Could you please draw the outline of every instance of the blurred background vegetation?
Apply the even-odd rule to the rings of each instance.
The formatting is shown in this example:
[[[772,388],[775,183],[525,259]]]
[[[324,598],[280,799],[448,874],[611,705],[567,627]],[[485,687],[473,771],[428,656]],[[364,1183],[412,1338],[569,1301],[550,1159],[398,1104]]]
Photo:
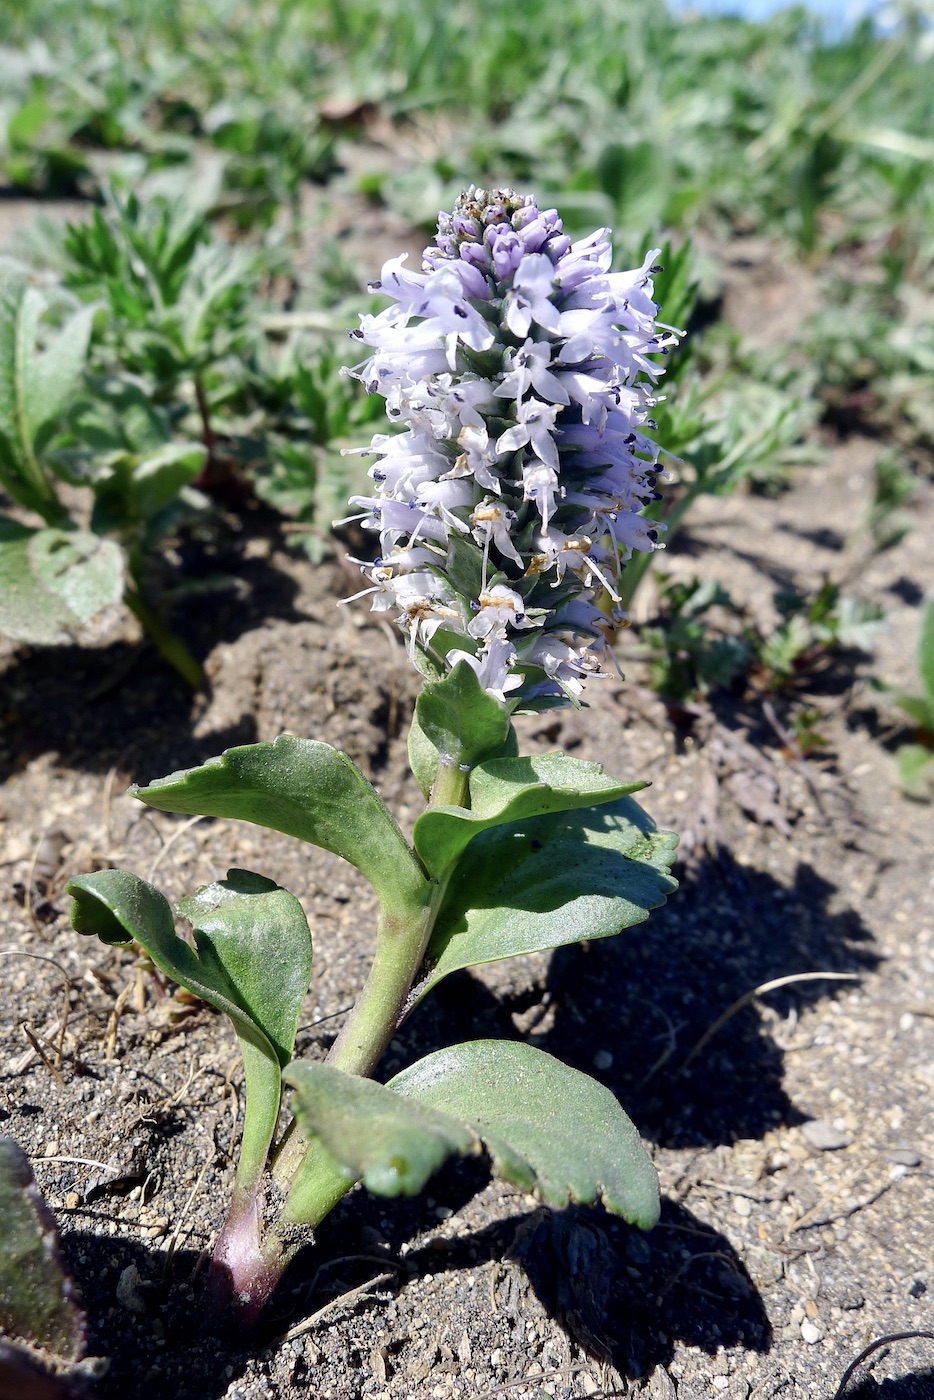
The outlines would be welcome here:
[[[879,441],[879,456],[861,528],[868,550],[898,547],[918,475],[931,476],[934,446],[934,28],[912,5],[845,27],[796,6],[762,22],[610,0],[0,0],[0,217],[26,198],[51,216],[5,247],[0,353],[40,355],[63,339],[72,357],[50,421],[41,421],[29,441],[0,380],[0,482],[15,505],[0,544],[17,570],[40,534],[62,569],[36,576],[38,588],[57,590],[56,627],[92,614],[94,597],[71,586],[101,564],[94,540],[111,548],[108,602],[120,569],[126,598],[168,659],[197,683],[197,666],[176,651],[164,624],[165,600],[185,584],[166,575],[166,541],[251,496],[287,517],[289,539],[318,559],[331,547],[330,527],[362,466],[340,449],[367,440],[382,411],[339,372],[354,355],[343,329],[374,304],[365,287],[402,236],[415,251],[466,183],[514,185],[559,208],[572,234],[609,224],[622,266],[656,242],[666,249],[657,291],[665,319],[690,333],[669,366],[657,433],[676,459],[665,503],[670,539],[700,494],[782,490],[794,468],[819,464],[829,436],[859,431]],[[732,604],[658,580],[645,644],[655,657],[654,684],[675,703],[688,702],[751,671],[779,678],[822,647],[868,646],[879,613],[839,590],[778,605],[779,632],[762,638],[736,614],[725,638],[710,633]],[[724,253],[764,249],[797,277],[788,316],[767,301],[740,326],[723,317]],[[77,360],[74,329],[86,307],[95,310]],[[20,618],[0,617],[10,635],[33,641]],[[641,560],[629,583],[630,601],[646,570]],[[74,507],[79,490],[90,492],[93,510]],[[67,199],[71,226],[53,217]]]

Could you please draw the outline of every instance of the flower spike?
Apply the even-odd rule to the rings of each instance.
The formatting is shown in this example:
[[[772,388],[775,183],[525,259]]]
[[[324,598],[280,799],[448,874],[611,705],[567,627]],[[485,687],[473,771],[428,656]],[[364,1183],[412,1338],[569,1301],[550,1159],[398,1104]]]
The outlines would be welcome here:
[[[388,416],[406,431],[372,439],[374,495],[353,498],[364,527],[380,533],[381,559],[363,569],[376,591],[374,610],[396,609],[413,658],[426,673],[438,675],[464,659],[508,710],[536,710],[575,700],[588,678],[601,675],[611,621],[597,605],[598,598],[618,599],[619,572],[634,550],[651,552],[663,527],[640,514],[656,496],[659,448],[644,432],[651,423],[655,381],[663,369],[652,359],[677,342],[676,334],[658,325],[652,280],[658,249],[650,250],[639,268],[613,274],[608,229],[571,243],[555,210],[540,211],[533,197],[470,187],[439,221],[435,242],[424,251],[422,272],[407,270],[401,257],[387,262],[375,287],[394,300],[387,310],[362,317],[357,337],[375,352],[352,373],[386,400]]]

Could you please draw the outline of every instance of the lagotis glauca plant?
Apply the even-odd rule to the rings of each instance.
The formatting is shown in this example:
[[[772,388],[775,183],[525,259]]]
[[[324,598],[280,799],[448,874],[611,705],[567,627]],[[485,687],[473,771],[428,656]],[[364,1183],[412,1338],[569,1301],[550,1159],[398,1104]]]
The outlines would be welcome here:
[[[651,551],[656,536],[639,511],[655,496],[658,449],[647,436],[659,357],[676,338],[658,324],[652,293],[653,251],[635,271],[613,273],[606,229],[572,244],[557,214],[511,192],[469,189],[440,223],[419,273],[391,259],[377,285],[392,303],[354,333],[373,353],[354,371],[403,431],[373,438],[372,494],[353,500],[364,528],[379,534],[379,559],[362,565],[376,609],[396,612],[412,660],[424,677],[408,740],[411,767],[427,802],[409,843],[367,780],[346,756],[323,742],[289,736],[243,747],[134,791],[140,800],[165,811],[244,819],[310,842],[349,860],[373,886],[380,904],[372,967],[324,1063],[292,1059],[296,1027],[312,968],[312,938],[299,901],[261,875],[235,869],[176,906],[194,936],[179,936],[172,908],[158,890],[127,871],[107,870],[71,881],[74,928],[117,945],[136,940],[168,975],[230,1016],[242,1049],[246,1086],[243,1134],[232,1202],[214,1253],[209,1287],[216,1320],[230,1308],[243,1324],[255,1319],[299,1245],[358,1180],[380,1195],[412,1194],[450,1156],[486,1152],[497,1175],[555,1206],[596,1201],[643,1228],[658,1218],[657,1177],[632,1124],[607,1088],[523,1042],[480,1040],[430,1053],[383,1085],[372,1078],[396,1028],[431,988],[456,969],[616,933],[643,920],[670,892],[675,837],[657,830],[631,796],[643,786],[561,753],[520,757],[511,716],[578,702],[584,683],[604,675],[620,571],[633,550]],[[291,1118],[278,1136],[283,1088],[291,1090]]]

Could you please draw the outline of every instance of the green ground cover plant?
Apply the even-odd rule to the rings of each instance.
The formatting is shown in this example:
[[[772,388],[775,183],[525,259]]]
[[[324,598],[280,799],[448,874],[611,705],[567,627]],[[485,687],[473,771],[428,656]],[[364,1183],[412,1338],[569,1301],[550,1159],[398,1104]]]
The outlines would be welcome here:
[[[340,443],[372,417],[372,406],[341,373],[341,359],[323,342],[313,348],[296,333],[274,347],[258,320],[262,280],[272,276],[281,259],[274,248],[233,244],[181,200],[155,196],[146,202],[108,186],[105,205],[85,224],[70,225],[59,239],[57,276],[7,258],[0,265],[0,484],[27,519],[0,518],[0,629],[17,640],[50,643],[123,598],[166,659],[196,689],[201,683],[200,666],[166,621],[165,604],[185,593],[184,579],[166,580],[160,557],[164,541],[211,511],[212,503],[254,490],[307,529],[306,544],[317,550],[352,476],[349,464],[336,471]],[[78,503],[66,503],[62,487],[79,488]],[[29,525],[29,516],[41,516],[42,527]]]
[[[925,238],[930,225],[930,92],[925,79],[920,11],[886,39],[867,22],[831,42],[804,10],[791,10],[762,25],[727,18],[684,24],[661,7],[600,3],[463,4],[453,9],[427,0],[353,5],[288,2],[271,11],[256,0],[235,7],[218,0],[189,3],[74,6],[61,0],[32,0],[26,6],[6,3],[3,102],[7,172],[16,183],[47,188],[96,180],[104,152],[130,158],[135,172],[183,167],[202,144],[216,152],[218,204],[262,222],[281,204],[293,205],[299,180],[326,177],[333,161],[334,114],[359,113],[362,103],[379,104],[399,123],[432,120],[457,108],[471,119],[446,155],[388,182],[387,197],[414,203],[429,222],[439,181],[450,186],[472,169],[497,170],[562,197],[562,206],[611,223],[680,225],[712,220],[781,229],[805,251],[858,229],[888,229],[895,218],[903,239]]]
[[[929,601],[923,613],[918,640],[918,667],[923,689],[921,694],[898,693],[894,697],[895,703],[914,727],[914,742],[898,746],[897,755],[900,780],[906,795],[918,800],[930,800],[934,794],[934,601]]]

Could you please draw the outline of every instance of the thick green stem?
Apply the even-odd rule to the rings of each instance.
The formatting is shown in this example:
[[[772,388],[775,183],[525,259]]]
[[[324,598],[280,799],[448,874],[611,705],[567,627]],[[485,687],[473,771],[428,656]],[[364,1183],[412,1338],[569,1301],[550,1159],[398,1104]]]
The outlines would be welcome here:
[[[327,1057],[327,1062],[347,1073],[363,1076],[371,1075],[394,1032],[413,981],[420,965],[437,910],[437,901],[433,898],[428,905],[417,911],[406,911],[402,917],[385,916],[380,920],[375,956],[363,989]]]
[[[432,790],[430,806],[469,806],[468,793],[469,770],[458,762],[448,760],[440,763]]]
[[[418,906],[382,912],[377,932],[376,952],[364,987],[327,1057],[327,1062],[348,1073],[363,1076],[371,1075],[395,1030],[413,982],[419,970],[447,882],[442,879],[428,886],[425,901]],[[469,771],[457,763],[441,762],[431,796],[431,806],[464,805],[467,799]]]
[[[363,989],[327,1057],[327,1062],[344,1072],[365,1077],[371,1076],[395,1031],[423,959],[447,883],[444,876],[426,886],[420,902],[413,901],[400,908],[381,911],[375,955]],[[280,1219],[268,1238],[270,1243],[286,1225],[298,1222],[317,1225],[352,1185],[321,1157],[306,1161],[307,1145],[293,1131],[283,1143],[275,1165],[275,1177],[289,1194]],[[455,760],[440,764],[431,795],[430,806],[465,806],[468,802],[469,769]]]

